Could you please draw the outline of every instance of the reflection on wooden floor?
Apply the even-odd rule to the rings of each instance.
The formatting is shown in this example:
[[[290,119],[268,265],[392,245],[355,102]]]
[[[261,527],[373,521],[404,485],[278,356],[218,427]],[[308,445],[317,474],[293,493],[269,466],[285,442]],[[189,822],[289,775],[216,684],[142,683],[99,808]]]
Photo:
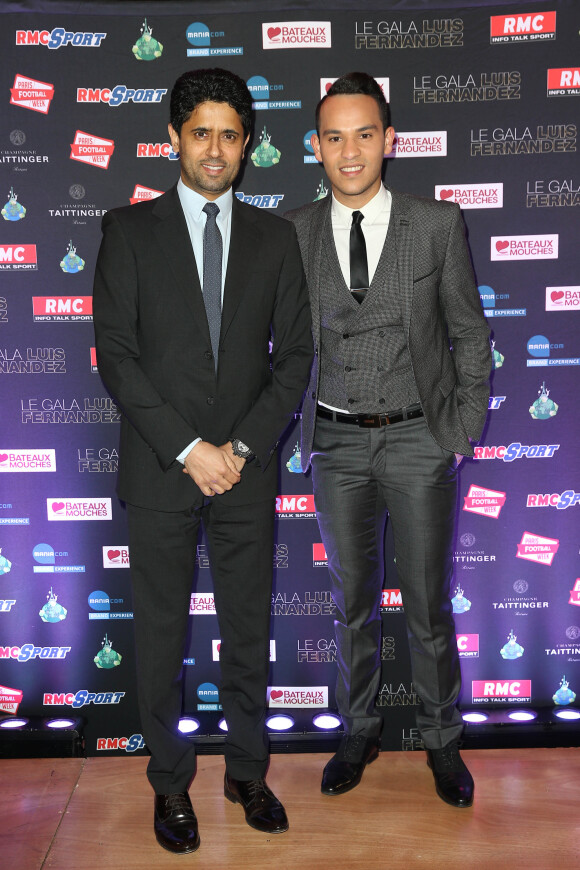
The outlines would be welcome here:
[[[274,755],[267,781],[286,806],[291,830],[283,835],[263,835],[246,826],[241,807],[223,799],[223,757],[201,756],[190,794],[200,823],[201,847],[194,855],[176,856],[158,847],[152,829],[153,799],[145,774],[147,758],[31,759],[0,760],[0,866],[6,870],[152,870],[175,867],[268,870],[313,870],[425,868],[432,870],[510,870],[580,867],[580,748],[562,749],[474,750],[463,752],[477,784],[474,808],[458,810],[438,799],[423,752],[385,752],[366,770],[360,787],[345,795],[333,798],[320,795],[320,774],[329,754]]]

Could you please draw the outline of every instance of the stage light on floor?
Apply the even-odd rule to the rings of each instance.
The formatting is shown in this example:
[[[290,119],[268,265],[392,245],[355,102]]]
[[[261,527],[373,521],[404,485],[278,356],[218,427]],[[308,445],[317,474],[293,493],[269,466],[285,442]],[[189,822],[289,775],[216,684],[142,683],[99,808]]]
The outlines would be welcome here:
[[[11,718],[0,721],[0,728],[9,729],[18,729],[23,728],[27,725],[29,720],[25,718],[19,718],[17,719]]]
[[[221,731],[226,732],[228,731],[228,726],[226,721],[223,717],[218,723],[218,726]]]
[[[67,718],[56,718],[54,719],[50,719],[45,722],[45,727],[53,729],[62,729],[64,730],[73,728],[75,724],[75,720]]]
[[[537,713],[533,711],[529,710],[515,710],[508,713],[508,719],[519,722],[529,722],[535,720],[537,717]]]
[[[179,720],[178,729],[182,734],[191,734],[197,731],[200,727],[200,722],[196,719],[192,717],[183,717]]]
[[[339,716],[331,713],[326,712],[318,714],[313,717],[313,722],[314,726],[322,730],[329,731],[337,728],[341,726],[341,720]]]
[[[266,725],[268,728],[278,732],[286,731],[292,728],[295,723],[294,719],[289,715],[277,714],[266,718]]]
[[[473,711],[469,711],[471,712],[462,713],[462,718],[465,722],[476,723],[481,723],[487,721],[488,715],[484,713]]]
[[[580,710],[572,708],[566,708],[562,709],[554,710],[554,716],[562,720],[567,721],[572,721],[580,719]]]

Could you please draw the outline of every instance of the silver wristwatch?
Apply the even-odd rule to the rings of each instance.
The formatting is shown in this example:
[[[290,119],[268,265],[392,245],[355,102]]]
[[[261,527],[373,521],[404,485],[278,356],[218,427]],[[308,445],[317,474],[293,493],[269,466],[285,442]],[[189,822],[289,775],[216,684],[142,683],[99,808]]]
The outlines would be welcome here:
[[[246,444],[239,439],[235,438],[231,438],[232,447],[232,451],[236,456],[249,460],[253,458],[255,454],[253,452]]]

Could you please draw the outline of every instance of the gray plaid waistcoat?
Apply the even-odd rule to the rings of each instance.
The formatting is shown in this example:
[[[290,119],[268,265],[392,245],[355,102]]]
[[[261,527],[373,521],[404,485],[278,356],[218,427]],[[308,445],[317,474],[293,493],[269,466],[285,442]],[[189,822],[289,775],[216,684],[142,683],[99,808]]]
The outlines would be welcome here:
[[[355,413],[386,413],[420,401],[413,374],[411,360],[403,328],[394,235],[390,225],[378,265],[363,303],[359,304],[352,296],[344,280],[334,242],[322,248],[320,290],[321,344],[319,398],[323,403]]]

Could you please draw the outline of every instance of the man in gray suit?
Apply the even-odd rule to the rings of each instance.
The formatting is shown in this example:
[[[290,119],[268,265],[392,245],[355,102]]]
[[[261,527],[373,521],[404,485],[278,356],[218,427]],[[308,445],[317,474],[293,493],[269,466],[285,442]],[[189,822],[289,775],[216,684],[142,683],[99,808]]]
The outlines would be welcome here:
[[[451,601],[452,543],[457,495],[457,469],[463,455],[473,455],[471,443],[480,437],[488,405],[488,378],[491,364],[488,329],[479,301],[458,205],[398,193],[382,186],[382,159],[393,147],[394,130],[389,124],[387,102],[374,79],[363,73],[350,73],[337,80],[317,107],[313,147],[331,182],[332,196],[286,214],[296,227],[310,291],[316,357],[303,407],[301,454],[304,472],[312,464],[314,495],[320,531],[326,549],[337,612],[335,623],[338,652],[336,699],[346,732],[338,751],[323,770],[322,793],[336,796],[358,785],[366,764],[377,758],[382,720],[374,705],[380,678],[380,604],[382,584],[381,544],[387,511],[392,522],[397,570],[406,614],[414,685],[420,700],[417,721],[440,798],[457,807],[471,806],[474,782],[458,751],[463,722],[456,703],[461,685]]]

